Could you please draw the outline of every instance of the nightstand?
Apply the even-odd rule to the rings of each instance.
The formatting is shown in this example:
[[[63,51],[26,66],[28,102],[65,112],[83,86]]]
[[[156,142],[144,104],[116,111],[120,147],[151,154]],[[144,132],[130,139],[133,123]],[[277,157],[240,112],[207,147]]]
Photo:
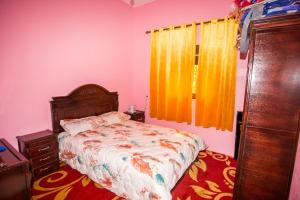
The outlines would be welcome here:
[[[133,113],[131,113],[127,111],[125,112],[124,113],[131,116],[131,120],[137,121],[139,122],[143,122],[144,124],[145,120],[145,113],[146,112],[137,110]]]
[[[58,170],[59,169],[58,146],[57,136],[53,132],[49,130],[45,130],[43,131],[34,133],[26,135],[21,136],[17,136],[18,142],[19,150],[29,161],[30,165],[30,169],[32,173],[32,181],[36,180],[41,177]]]

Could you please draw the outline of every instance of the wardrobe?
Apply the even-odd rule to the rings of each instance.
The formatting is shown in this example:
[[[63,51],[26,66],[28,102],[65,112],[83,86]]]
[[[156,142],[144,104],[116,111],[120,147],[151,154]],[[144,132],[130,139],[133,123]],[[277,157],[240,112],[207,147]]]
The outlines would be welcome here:
[[[237,165],[237,171],[233,199],[238,200],[288,200],[296,153],[300,127],[299,123],[300,109],[300,13],[265,18],[252,22],[251,26],[250,47],[248,57],[248,64],[247,81],[244,104],[243,121]]]

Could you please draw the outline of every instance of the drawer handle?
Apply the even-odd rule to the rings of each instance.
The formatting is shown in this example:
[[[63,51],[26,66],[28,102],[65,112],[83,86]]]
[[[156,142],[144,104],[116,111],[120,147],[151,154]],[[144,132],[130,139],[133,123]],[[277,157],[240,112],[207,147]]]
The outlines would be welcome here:
[[[42,172],[50,168],[50,166],[40,169],[40,172]]]
[[[41,157],[40,161],[44,161],[49,159],[50,157],[51,156],[46,156],[48,157],[42,158]]]
[[[44,151],[50,149],[50,146],[48,146],[43,148],[42,148],[38,150],[39,152]]]

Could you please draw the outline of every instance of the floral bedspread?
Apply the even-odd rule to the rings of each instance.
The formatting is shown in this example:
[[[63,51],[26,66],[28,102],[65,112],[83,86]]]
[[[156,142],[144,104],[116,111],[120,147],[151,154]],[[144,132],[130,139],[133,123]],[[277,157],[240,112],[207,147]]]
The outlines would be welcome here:
[[[205,144],[200,136],[187,132],[128,120],[121,123],[106,126],[93,130],[78,133],[77,135],[71,136],[64,132],[59,135],[59,141],[60,159],[79,171],[83,174],[87,174],[92,180],[100,184],[118,195],[127,199],[138,200],[146,199],[157,200],[171,200],[171,190],[189,166],[196,158],[200,150],[205,149]]]

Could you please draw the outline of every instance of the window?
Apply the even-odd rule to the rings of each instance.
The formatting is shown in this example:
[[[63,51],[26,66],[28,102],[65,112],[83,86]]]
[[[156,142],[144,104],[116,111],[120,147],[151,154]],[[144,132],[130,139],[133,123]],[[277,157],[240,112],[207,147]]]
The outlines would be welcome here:
[[[198,65],[195,64],[194,66],[193,81],[192,86],[192,90],[193,98],[195,98],[196,90],[197,76]]]
[[[197,77],[198,65],[199,49],[199,45],[196,45],[196,49],[195,60],[194,71],[193,76],[192,91],[192,98],[195,99],[196,97],[196,89]]]

